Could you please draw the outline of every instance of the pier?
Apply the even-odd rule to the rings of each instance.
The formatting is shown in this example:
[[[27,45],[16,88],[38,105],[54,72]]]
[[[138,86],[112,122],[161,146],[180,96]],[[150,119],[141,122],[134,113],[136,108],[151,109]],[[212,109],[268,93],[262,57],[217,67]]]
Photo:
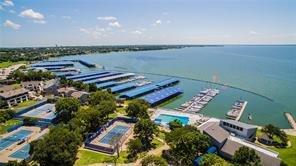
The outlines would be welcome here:
[[[199,79],[187,77],[181,76],[171,75],[165,74],[161,74],[146,72],[137,72],[133,71],[135,73],[147,74],[152,75],[163,76],[168,77],[172,77],[176,78],[189,80],[202,82],[218,85],[227,87],[239,90],[253,94],[257,96],[259,96],[271,102],[274,102],[274,100],[267,96],[260,94],[259,93],[244,89],[234,86],[222,83],[215,82],[206,80]],[[121,71],[132,72],[128,70],[112,70],[115,71]]]
[[[289,123],[294,130],[296,130],[296,123],[291,113],[287,112],[284,113]]]
[[[239,121],[246,107],[248,102],[246,101],[245,101],[238,116],[238,117],[234,120]]]

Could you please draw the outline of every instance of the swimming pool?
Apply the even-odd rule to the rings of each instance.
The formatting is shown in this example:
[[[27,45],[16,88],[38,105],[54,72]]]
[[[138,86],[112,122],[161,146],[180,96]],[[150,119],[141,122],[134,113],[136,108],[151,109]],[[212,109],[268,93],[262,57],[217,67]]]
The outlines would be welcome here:
[[[10,157],[20,159],[27,159],[29,156],[30,144],[27,144],[20,149],[15,152],[8,157]]]
[[[25,130],[20,130],[15,133],[7,137],[0,139],[0,151],[4,150],[5,149],[11,145],[15,143],[28,137],[32,132],[33,131]]]
[[[110,144],[111,145],[114,140],[115,142],[115,139],[119,138],[119,139],[130,129],[128,128],[130,127],[121,125],[117,125],[111,129],[99,142],[106,144]]]
[[[166,125],[168,125],[168,123],[177,119],[177,120],[182,121],[180,122],[184,125],[187,125],[189,121],[189,117],[181,116],[172,115],[166,114],[161,114],[154,120],[155,122],[156,123]]]

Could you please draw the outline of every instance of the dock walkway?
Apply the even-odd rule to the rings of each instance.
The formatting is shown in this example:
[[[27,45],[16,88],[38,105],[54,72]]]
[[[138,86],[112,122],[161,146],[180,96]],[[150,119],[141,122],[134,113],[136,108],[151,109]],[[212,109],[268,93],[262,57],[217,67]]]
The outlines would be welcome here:
[[[296,130],[296,123],[291,113],[287,112],[284,113],[288,121],[293,129]]]
[[[245,109],[248,102],[246,101],[245,101],[238,116],[238,117],[234,120],[239,121]]]

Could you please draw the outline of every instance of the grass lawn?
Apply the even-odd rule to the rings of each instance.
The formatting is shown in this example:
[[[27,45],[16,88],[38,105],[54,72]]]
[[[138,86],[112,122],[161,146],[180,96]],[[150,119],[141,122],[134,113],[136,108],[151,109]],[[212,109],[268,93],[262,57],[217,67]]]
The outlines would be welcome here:
[[[117,113],[122,115],[126,115],[126,112],[124,107],[117,107],[116,112]]]
[[[32,105],[36,104],[38,101],[32,100],[27,100],[29,101],[25,101],[21,103],[20,103],[17,105],[13,107],[12,106],[13,110],[15,110],[16,112],[23,108],[25,108]]]
[[[115,157],[113,156],[107,155],[103,153],[91,151],[89,150],[79,150],[78,154],[78,158],[80,158],[76,161],[75,166],[84,166],[96,163],[114,163],[114,161]],[[127,157],[127,153],[126,151],[122,151],[121,150],[119,160],[118,158],[117,163],[125,163]]]
[[[281,148],[271,147],[272,150],[279,152],[279,155],[282,160],[289,165],[293,166],[296,165],[296,136],[292,136],[288,135],[289,141],[291,142],[291,146],[287,148]]]
[[[0,134],[3,134],[7,132],[7,129],[13,126],[21,123],[21,121],[20,120],[12,119],[10,120],[9,120],[4,123],[0,124]]]
[[[12,62],[9,61],[5,62],[1,62],[0,64],[0,68],[6,68],[13,65],[22,63],[26,63],[26,61]]]

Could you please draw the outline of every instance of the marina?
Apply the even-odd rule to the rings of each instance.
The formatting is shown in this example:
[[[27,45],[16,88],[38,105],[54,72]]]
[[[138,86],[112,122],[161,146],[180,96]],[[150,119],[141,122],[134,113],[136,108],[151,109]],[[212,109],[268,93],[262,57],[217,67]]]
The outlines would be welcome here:
[[[229,119],[230,119],[234,120],[239,121],[246,107],[248,102],[247,101],[237,100],[232,106],[230,110],[226,113],[226,117]],[[250,116],[249,114],[249,118],[250,120]]]
[[[207,90],[200,91],[200,93],[192,98],[192,99],[188,101],[183,104],[178,108],[176,108],[176,110],[184,112],[198,113],[199,112],[217,95],[218,95],[220,91],[217,89],[205,89]]]

